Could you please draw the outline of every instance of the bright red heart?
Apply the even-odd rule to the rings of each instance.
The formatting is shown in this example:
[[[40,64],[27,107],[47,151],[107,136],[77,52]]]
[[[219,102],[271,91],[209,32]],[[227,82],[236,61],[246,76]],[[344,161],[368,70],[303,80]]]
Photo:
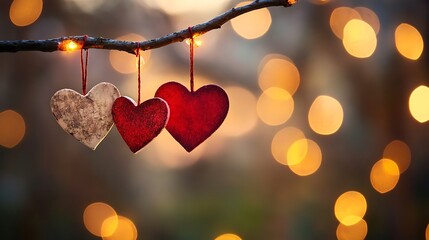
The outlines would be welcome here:
[[[170,117],[168,122],[166,128],[175,139],[189,152],[204,141],[217,130],[224,120],[227,114],[229,107],[229,101],[226,92],[220,87],[216,85],[207,85],[200,88],[197,91],[191,92],[185,87],[179,83],[175,82],[169,82],[162,85],[155,94],[155,97],[159,97],[163,99],[168,103],[170,110]]]
[[[153,98],[146,101],[137,106],[135,102],[131,99],[126,97],[119,97],[114,101],[112,108],[112,114],[113,120],[120,134],[133,153],[137,152],[157,136],[166,125],[169,117],[169,108],[166,102],[160,98]]]

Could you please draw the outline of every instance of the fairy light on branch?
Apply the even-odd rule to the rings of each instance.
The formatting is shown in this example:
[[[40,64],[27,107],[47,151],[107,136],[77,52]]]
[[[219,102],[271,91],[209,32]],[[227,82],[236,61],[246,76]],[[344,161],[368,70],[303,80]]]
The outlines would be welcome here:
[[[193,31],[198,35],[202,35],[210,31],[218,29],[226,23],[237,17],[247,13],[259,10],[265,8],[278,6],[289,7],[296,4],[297,0],[260,0],[256,1],[249,1],[248,5],[239,7],[235,7],[205,22],[203,22],[193,26]],[[36,51],[48,52],[61,51],[66,51],[64,47],[60,46],[59,42],[64,41],[65,38],[78,40],[78,43],[83,36],[70,36],[51,39],[39,40],[15,40],[11,41],[7,40],[0,40],[0,52]],[[134,55],[135,42],[129,40],[125,41],[120,41],[113,39],[98,37],[90,37],[90,41],[85,45],[86,50],[92,48],[101,49],[116,50],[129,53]],[[141,48],[147,52],[147,50],[158,48],[177,42],[181,42],[190,36],[187,29],[180,30],[155,39],[141,41]],[[248,26],[252,24],[245,24]]]
[[[194,37],[193,42],[194,42],[194,46],[198,47],[202,46],[202,42],[203,43],[201,39],[197,38]],[[186,39],[186,44],[189,45],[191,44],[191,39]]]
[[[74,41],[72,40],[65,40],[61,42],[60,42],[58,46],[58,49],[62,51],[66,51],[69,52],[81,49],[82,46]]]

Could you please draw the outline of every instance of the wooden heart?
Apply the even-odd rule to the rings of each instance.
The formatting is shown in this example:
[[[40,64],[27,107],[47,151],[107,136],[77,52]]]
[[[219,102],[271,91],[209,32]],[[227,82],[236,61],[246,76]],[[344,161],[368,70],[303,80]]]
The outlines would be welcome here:
[[[200,88],[196,92],[191,92],[185,87],[179,83],[175,82],[168,82],[160,87],[154,95],[163,99],[168,103],[170,110],[170,118],[167,124],[166,128],[175,139],[189,152],[191,151],[209,137],[217,130],[224,120],[227,114],[229,107],[229,101],[226,92],[220,87],[216,85],[207,85]]]
[[[167,123],[169,116],[169,108],[167,104],[163,99],[157,98],[153,98],[146,101],[137,106],[133,100],[127,97],[121,97],[116,99],[113,105],[112,110],[113,121],[122,137],[133,153],[137,152],[146,145],[161,132]]]
[[[73,136],[83,144],[94,150],[104,138],[113,126],[113,121],[111,113],[111,109],[114,102],[120,95],[118,89],[112,84],[103,82],[94,87],[84,96],[73,90],[69,89],[64,89],[60,90],[53,95],[50,102],[51,110],[58,123],[65,131]]]

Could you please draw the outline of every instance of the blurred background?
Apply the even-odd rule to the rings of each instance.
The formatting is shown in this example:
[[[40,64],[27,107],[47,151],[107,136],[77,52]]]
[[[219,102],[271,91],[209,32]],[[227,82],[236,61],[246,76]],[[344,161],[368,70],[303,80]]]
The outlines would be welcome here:
[[[81,89],[80,52],[26,52],[0,53],[0,239],[122,239],[173,240],[351,239],[429,239],[429,124],[428,52],[424,46],[429,32],[429,2],[424,0],[403,1],[335,0],[302,0],[290,8],[277,7],[255,11],[238,17],[221,28],[199,37],[202,45],[195,50],[195,88],[211,83],[220,85],[230,96],[230,111],[223,125],[206,141],[189,154],[165,130],[138,154],[133,155],[114,127],[94,152],[63,131],[52,115],[49,104],[52,95],[62,88]],[[135,41],[159,37],[208,20],[243,2],[223,0],[56,0],[9,0],[0,2],[0,40],[43,39],[77,35],[85,35]],[[184,41],[143,53],[141,94],[143,100],[151,98],[159,86],[168,81],[177,81],[189,86],[189,47]],[[122,94],[137,99],[136,56],[122,52],[89,49],[88,90],[100,82],[110,82],[118,87]]]

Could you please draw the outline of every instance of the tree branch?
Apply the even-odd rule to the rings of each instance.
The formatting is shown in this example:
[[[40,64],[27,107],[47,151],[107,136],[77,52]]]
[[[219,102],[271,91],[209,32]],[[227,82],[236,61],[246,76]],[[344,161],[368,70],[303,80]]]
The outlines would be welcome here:
[[[158,48],[177,42],[181,42],[186,39],[192,37],[190,32],[187,28],[182,30],[172,33],[162,37],[140,42],[114,40],[100,37],[74,36],[65,37],[43,40],[28,40],[6,41],[0,41],[0,52],[36,51],[49,52],[66,50],[63,43],[68,40],[73,41],[77,44],[79,48],[90,49],[88,48],[115,50],[124,51],[134,55],[138,45],[141,50],[146,50]],[[234,18],[241,15],[258,9],[275,6],[289,7],[296,3],[296,0],[256,0],[247,5],[231,9],[216,17],[208,21],[191,27],[193,35],[196,36],[202,35],[212,30],[221,28],[222,25]]]

